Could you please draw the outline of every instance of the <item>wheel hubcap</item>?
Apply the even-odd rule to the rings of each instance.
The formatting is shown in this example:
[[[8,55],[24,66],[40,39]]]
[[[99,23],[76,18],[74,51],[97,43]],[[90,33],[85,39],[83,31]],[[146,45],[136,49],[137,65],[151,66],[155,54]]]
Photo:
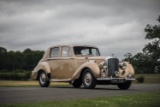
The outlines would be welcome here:
[[[84,77],[84,81],[86,85],[90,85],[92,81],[92,77],[90,73],[86,73]]]
[[[45,73],[42,73],[40,77],[40,81],[43,85],[46,81],[46,77]]]

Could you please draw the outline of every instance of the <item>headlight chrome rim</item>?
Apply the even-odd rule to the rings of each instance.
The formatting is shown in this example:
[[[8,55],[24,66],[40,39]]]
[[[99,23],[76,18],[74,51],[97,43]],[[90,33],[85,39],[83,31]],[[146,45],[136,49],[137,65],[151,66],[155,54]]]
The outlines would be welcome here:
[[[125,70],[127,68],[127,64],[124,62],[120,64],[120,68],[123,70]]]

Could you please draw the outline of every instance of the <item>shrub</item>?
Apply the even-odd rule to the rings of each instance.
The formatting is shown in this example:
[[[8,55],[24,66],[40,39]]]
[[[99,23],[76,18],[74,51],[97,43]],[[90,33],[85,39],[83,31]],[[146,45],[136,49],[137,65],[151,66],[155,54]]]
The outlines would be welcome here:
[[[136,78],[138,84],[139,83],[143,83],[144,81],[144,76],[140,76]]]
[[[1,71],[0,69],[0,73],[4,73],[9,71],[6,69],[2,69]]]
[[[31,73],[29,70],[28,72],[20,73],[0,73],[0,80],[28,80],[30,77]]]

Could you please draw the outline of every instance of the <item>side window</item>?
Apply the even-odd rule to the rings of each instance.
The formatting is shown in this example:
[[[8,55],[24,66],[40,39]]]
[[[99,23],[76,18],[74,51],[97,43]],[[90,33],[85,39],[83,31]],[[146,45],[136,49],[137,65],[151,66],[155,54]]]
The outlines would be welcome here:
[[[55,48],[53,48],[51,49],[50,58],[57,57],[59,56],[59,48],[57,47]]]
[[[92,55],[97,56],[99,56],[99,54],[97,50],[98,49],[93,48],[92,51]]]
[[[69,47],[63,47],[62,50],[62,57],[70,57],[71,55],[71,51]]]
[[[90,53],[89,54],[89,49],[83,49],[82,51],[81,49],[81,54],[84,55],[89,55]]]

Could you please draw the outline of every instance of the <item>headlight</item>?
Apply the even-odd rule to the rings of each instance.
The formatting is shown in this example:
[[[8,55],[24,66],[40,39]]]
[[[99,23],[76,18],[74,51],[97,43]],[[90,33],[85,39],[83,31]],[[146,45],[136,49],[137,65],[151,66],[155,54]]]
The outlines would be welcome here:
[[[127,67],[126,63],[121,63],[120,66],[121,69],[125,70]]]
[[[99,66],[101,71],[101,76],[104,77],[106,76],[106,71],[107,67],[104,62],[101,62]]]
[[[99,65],[100,69],[103,69],[104,62],[101,62]]]

